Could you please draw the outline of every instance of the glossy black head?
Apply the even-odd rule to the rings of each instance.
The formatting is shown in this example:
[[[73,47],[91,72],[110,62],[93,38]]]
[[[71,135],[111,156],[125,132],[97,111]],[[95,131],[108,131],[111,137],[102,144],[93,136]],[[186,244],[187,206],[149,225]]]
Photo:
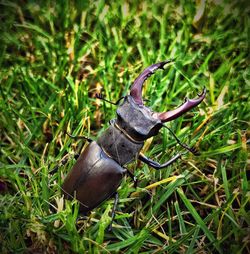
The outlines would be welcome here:
[[[134,100],[132,96],[128,95],[124,99],[123,103],[118,107],[117,112],[117,122],[118,126],[124,130],[132,137],[136,140],[145,140],[149,138],[158,134],[159,130],[162,126],[161,120],[154,116],[154,112],[149,108],[143,105],[138,105]]]

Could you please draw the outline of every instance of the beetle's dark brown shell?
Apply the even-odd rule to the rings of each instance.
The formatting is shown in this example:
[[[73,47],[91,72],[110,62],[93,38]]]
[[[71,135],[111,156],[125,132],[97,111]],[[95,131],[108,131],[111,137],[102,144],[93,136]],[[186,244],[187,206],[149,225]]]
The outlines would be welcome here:
[[[62,187],[64,193],[67,198],[72,199],[74,196],[80,203],[80,211],[85,212],[89,211],[98,206],[102,202],[107,199],[114,194],[119,186],[125,171],[118,163],[107,156],[96,142],[92,141],[87,147],[83,153],[81,154],[73,168],[65,180]]]

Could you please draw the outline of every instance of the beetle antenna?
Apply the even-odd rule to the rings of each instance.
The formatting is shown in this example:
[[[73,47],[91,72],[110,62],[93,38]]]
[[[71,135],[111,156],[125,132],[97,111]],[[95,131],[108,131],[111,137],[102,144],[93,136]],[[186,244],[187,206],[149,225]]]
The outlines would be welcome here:
[[[96,93],[95,96],[96,98],[104,101],[109,103],[113,105],[118,105],[121,100],[124,99],[124,96],[123,96],[120,98],[115,102],[113,102],[104,98],[104,96],[100,93]]]

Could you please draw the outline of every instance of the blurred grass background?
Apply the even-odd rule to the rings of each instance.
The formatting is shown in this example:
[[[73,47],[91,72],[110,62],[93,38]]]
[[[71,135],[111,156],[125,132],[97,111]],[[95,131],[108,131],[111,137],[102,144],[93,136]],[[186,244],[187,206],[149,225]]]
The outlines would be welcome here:
[[[249,68],[249,1],[143,1],[139,3],[131,1],[1,1],[0,67],[0,124],[1,146],[0,179],[0,253],[246,253],[250,253],[249,174],[249,106],[250,77]],[[108,125],[108,121],[115,117],[115,106],[94,99],[95,93],[102,92],[106,98],[115,101],[129,92],[129,87],[140,72],[149,65],[170,58],[176,58],[175,62],[163,71],[158,72],[145,83],[144,98],[149,100],[146,104],[157,111],[165,111],[180,105],[186,96],[193,97],[205,86],[208,92],[206,98],[202,104],[182,117],[168,124],[182,141],[196,147],[200,152],[199,157],[188,154],[172,166],[158,172],[140,162],[133,162],[128,167],[137,177],[139,181],[136,190],[130,177],[125,177],[119,189],[120,200],[112,232],[107,232],[113,200],[106,201],[86,218],[78,217],[78,202],[65,201],[60,192],[61,183],[74,164],[74,153],[79,153],[84,141],[74,140],[65,135],[65,130],[75,135],[86,135],[95,139]],[[162,163],[182,150],[167,130],[162,130],[160,134],[147,144],[144,149],[145,155]],[[68,163],[59,167],[57,173],[49,173],[65,156],[69,158]]]

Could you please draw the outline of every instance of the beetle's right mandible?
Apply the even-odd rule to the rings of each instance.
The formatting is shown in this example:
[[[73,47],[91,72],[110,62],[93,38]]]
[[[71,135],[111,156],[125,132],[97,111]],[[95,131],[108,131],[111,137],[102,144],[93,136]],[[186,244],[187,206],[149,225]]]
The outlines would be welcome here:
[[[184,103],[182,105],[175,109],[170,111],[164,112],[155,112],[152,116],[160,120],[162,123],[170,121],[175,119],[192,109],[198,105],[204,100],[206,93],[206,89],[204,88],[202,93],[198,95],[198,98],[194,99],[186,99]],[[130,94],[133,98],[136,103],[137,104],[143,106],[142,93],[142,88],[144,83],[146,79],[152,75],[156,70],[160,69],[164,69],[163,67],[168,63],[172,62],[174,60],[166,60],[152,65],[148,67],[138,76],[134,82],[131,87]]]

